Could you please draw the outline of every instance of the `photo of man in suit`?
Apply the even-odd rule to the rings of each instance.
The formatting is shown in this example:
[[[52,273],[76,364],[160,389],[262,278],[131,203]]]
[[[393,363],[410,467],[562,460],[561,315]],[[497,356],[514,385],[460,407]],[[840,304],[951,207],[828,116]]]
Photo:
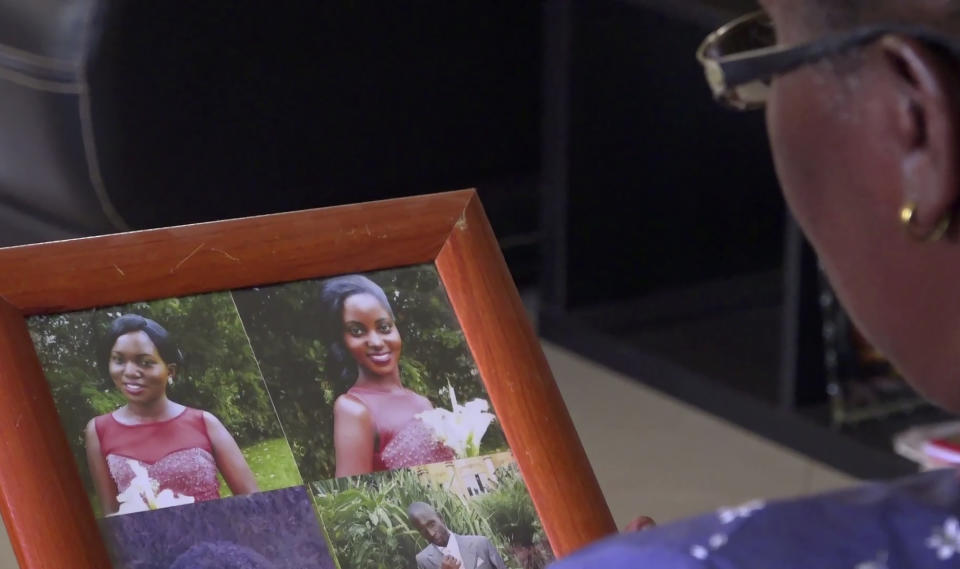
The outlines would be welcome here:
[[[457,535],[451,532],[432,506],[423,502],[413,502],[407,509],[409,521],[430,544],[416,555],[417,569],[506,569],[504,562],[488,538],[481,536],[473,536]]]

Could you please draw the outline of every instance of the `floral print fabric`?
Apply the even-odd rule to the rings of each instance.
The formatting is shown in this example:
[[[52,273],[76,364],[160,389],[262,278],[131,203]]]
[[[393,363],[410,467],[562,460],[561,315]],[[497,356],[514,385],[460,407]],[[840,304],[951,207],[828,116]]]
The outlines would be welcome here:
[[[553,565],[550,569],[631,569],[640,567],[652,569],[812,569],[933,569],[960,568],[960,475],[953,469],[930,472],[889,483],[873,483],[852,489],[801,499],[768,503],[756,501],[730,508],[723,508],[708,515],[646,531],[618,536],[596,544]]]

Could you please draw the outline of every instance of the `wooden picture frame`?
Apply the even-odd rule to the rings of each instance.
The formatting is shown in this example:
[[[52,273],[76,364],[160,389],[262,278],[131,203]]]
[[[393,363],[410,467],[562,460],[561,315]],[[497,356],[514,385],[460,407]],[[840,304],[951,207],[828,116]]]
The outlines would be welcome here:
[[[477,196],[471,189],[416,197],[0,249],[0,510],[22,569],[100,569],[111,566],[28,331],[26,317],[126,303],[426,263],[435,264],[553,548],[558,557],[615,531],[613,521]]]

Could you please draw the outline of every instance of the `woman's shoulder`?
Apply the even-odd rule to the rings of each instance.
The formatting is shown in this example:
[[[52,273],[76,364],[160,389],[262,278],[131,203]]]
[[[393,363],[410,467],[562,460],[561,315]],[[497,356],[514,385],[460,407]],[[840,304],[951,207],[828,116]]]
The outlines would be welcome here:
[[[209,418],[216,418],[214,414],[210,412],[205,410],[184,405],[182,410],[177,414],[178,416],[189,417],[198,418],[196,417]]]
[[[87,422],[87,429],[94,429],[99,432],[106,428],[111,424],[117,422],[113,415],[115,410],[94,417]]]
[[[105,421],[110,421],[111,419],[112,412],[99,415],[92,418],[88,421],[85,427],[85,432],[89,435],[96,435],[99,437],[100,433],[106,428]]]
[[[354,393],[347,392],[337,397],[334,403],[333,409],[336,417],[362,419],[368,419],[371,413],[369,407]]]
[[[201,420],[209,424],[212,423],[220,423],[219,418],[214,414],[205,410],[188,407],[183,412],[183,416],[197,420]]]
[[[112,420],[117,409],[113,410],[96,416],[91,419],[90,422],[101,422],[107,420]]]
[[[426,409],[432,409],[433,405],[427,397],[408,388],[404,388],[407,393],[408,391],[408,397],[410,397],[412,401],[416,402],[417,405]]]
[[[187,407],[182,415],[189,417],[188,421],[192,424],[195,424],[202,427],[209,437],[212,432],[222,431],[226,428],[221,420],[213,413],[209,411]]]
[[[87,422],[85,429],[85,435],[89,444],[91,438],[95,438],[102,443],[105,437],[109,439],[122,428],[122,424],[117,420],[113,414],[116,410],[93,417]]]

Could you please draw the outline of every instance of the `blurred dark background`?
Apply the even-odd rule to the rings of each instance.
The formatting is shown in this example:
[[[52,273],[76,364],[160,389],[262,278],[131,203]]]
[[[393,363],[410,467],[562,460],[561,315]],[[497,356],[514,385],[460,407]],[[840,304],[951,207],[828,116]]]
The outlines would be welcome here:
[[[478,186],[510,253],[522,257],[515,265],[524,282],[535,282],[541,111],[542,7],[539,2],[278,2],[197,2],[192,4],[40,0],[35,7],[0,2],[0,67],[16,73],[13,81],[0,80],[0,243],[11,244],[112,231],[123,226],[137,229],[379,199]],[[100,203],[104,195],[117,215],[105,216]]]
[[[762,113],[732,113],[715,106],[693,54],[708,31],[756,7],[752,0],[569,0],[464,2],[153,2],[78,0],[0,1],[0,246],[473,187],[477,187],[516,281],[536,306],[543,337],[858,476],[894,475],[911,467],[890,452],[889,434],[924,416],[883,412],[851,429],[837,420],[827,328],[835,317],[813,255],[784,211],[767,147]]]

